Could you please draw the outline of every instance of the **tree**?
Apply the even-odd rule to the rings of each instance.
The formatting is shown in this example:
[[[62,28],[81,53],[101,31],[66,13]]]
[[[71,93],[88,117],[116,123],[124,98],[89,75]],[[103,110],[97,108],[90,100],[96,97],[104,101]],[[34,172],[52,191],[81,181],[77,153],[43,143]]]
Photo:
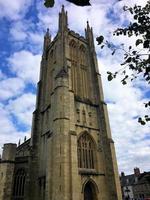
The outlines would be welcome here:
[[[90,0],[65,0],[72,3],[78,6],[90,6],[91,4],[90,5]],[[55,3],[55,0],[45,0],[45,1],[44,5],[48,8],[49,7],[53,7]]]
[[[124,86],[129,80],[132,81],[136,79],[141,78],[145,80],[147,84],[150,84],[150,15],[149,17],[150,11],[150,1],[147,1],[146,5],[143,7],[136,5],[134,7],[130,7],[124,6],[124,11],[129,11],[133,18],[133,21],[126,27],[122,28],[118,28],[118,29],[114,31],[113,35],[117,36],[124,35],[125,37],[129,37],[136,36],[137,39],[136,39],[134,47],[129,45],[128,49],[124,49],[124,46],[122,45],[119,47],[114,46],[116,45],[109,42],[106,39],[106,42],[103,36],[99,36],[97,39],[98,45],[100,45],[103,50],[104,47],[108,47],[112,51],[112,55],[114,55],[118,49],[123,51],[124,57],[124,59],[120,66],[122,66],[120,70],[115,72],[116,73],[108,72],[107,71],[108,77],[108,81],[110,81],[117,77],[118,74],[121,74],[123,77],[121,81]],[[137,121],[143,125],[145,125],[146,122],[150,121],[150,118],[147,114],[142,120],[141,116]],[[149,109],[150,109],[150,101],[146,102],[145,103],[145,107]],[[129,69],[131,73],[129,76],[128,71]]]

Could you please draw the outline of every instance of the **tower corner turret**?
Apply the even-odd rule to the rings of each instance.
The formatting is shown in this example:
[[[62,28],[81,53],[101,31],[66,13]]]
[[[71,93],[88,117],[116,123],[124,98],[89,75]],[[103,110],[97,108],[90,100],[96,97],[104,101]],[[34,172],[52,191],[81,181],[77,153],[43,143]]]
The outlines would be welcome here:
[[[68,26],[68,21],[67,10],[66,12],[63,4],[62,7],[60,14],[59,12],[59,31],[61,32],[65,32],[63,31],[67,30]]]
[[[91,26],[90,28],[89,21],[87,21],[87,26],[85,30],[85,36],[89,44],[92,49],[95,49],[94,45],[94,41],[93,30]]]
[[[4,144],[2,156],[2,159],[0,161],[0,173],[2,177],[0,180],[0,200],[11,200],[13,180],[14,170],[15,165],[15,161],[16,151],[17,145],[12,143],[6,143],[8,144]]]
[[[44,41],[43,50],[43,54],[45,55],[47,47],[50,45],[51,41],[51,36],[49,32],[49,28],[48,27],[44,37]]]

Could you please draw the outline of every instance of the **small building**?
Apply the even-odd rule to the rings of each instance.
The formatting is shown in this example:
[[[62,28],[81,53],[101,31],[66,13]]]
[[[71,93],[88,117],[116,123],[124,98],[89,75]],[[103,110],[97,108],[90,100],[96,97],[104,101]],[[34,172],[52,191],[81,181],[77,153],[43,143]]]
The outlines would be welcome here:
[[[134,168],[134,174],[129,175],[125,175],[123,171],[121,174],[121,176],[120,178],[122,194],[123,200],[149,200],[150,198],[150,172],[148,172],[140,173],[140,169],[138,168]]]
[[[123,200],[127,200],[131,199],[129,200],[134,200],[133,189],[133,184],[135,180],[135,175],[133,174],[129,175],[125,175],[123,171],[121,174],[121,175],[120,179],[121,183],[122,196]]]
[[[141,176],[138,177],[138,181],[135,183],[134,183],[133,187],[133,191],[135,200],[143,200],[148,199],[150,200],[150,172],[145,172],[139,175]]]

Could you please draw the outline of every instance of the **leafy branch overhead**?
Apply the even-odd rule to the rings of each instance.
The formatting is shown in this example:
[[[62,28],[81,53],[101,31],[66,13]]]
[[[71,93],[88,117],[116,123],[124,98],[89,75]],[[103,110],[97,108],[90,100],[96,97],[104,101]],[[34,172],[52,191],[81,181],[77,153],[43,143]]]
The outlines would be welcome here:
[[[118,36],[123,35],[129,37],[136,36],[137,39],[136,39],[134,47],[129,45],[128,49],[125,49],[123,44],[118,47],[117,45],[117,47],[112,43],[104,40],[104,37],[102,36],[97,37],[98,46],[99,44],[103,50],[104,46],[108,48],[112,51],[112,55],[114,55],[118,50],[122,50],[124,55],[124,59],[122,63],[119,65],[121,65],[121,69],[113,73],[111,72],[107,72],[108,76],[108,81],[110,81],[117,77],[118,74],[122,75],[123,77],[121,81],[124,86],[129,80],[132,81],[138,78],[141,78],[145,80],[147,84],[150,84],[150,15],[149,17],[150,9],[150,1],[148,1],[144,7],[139,6],[135,5],[134,7],[130,7],[124,6],[124,11],[129,11],[130,13],[133,17],[133,22],[130,22],[130,23],[127,27],[123,28],[118,28],[118,29],[114,31],[113,35]],[[146,122],[150,121],[150,117],[147,115],[145,115],[144,118],[139,117],[138,122],[145,126]],[[145,108],[150,108],[150,101],[149,101],[145,103]],[[131,74],[129,75],[128,73],[130,70]]]
[[[143,7],[136,5],[134,7],[130,7],[124,6],[124,11],[128,11],[133,16],[133,20],[127,27],[123,28],[118,28],[118,29],[114,31],[113,35],[118,36],[123,35],[129,37],[136,36],[136,40],[134,45],[133,46],[129,46],[128,49],[125,49],[123,44],[118,47],[117,45],[117,47],[112,43],[108,42],[106,39],[106,42],[103,36],[101,36],[97,37],[98,46],[99,44],[103,50],[104,46],[105,47],[109,48],[112,52],[112,56],[113,55],[118,51],[122,50],[124,55],[124,59],[122,63],[120,64],[122,68],[114,73],[110,72],[107,72],[108,76],[108,81],[110,81],[117,77],[118,74],[122,75],[123,77],[121,81],[124,86],[129,80],[132,81],[138,78],[140,78],[144,79],[147,84],[150,84],[150,15],[149,17],[150,11],[150,1],[148,1],[144,7]],[[146,114],[143,120],[141,117],[138,121],[143,125],[147,122],[150,121],[150,117]],[[145,107],[150,109],[150,101],[146,103],[145,102]],[[131,74],[129,75],[128,73],[130,70]]]
[[[78,6],[90,6],[91,4],[90,5],[90,0],[65,0],[72,3]],[[52,7],[54,6],[55,2],[55,0],[45,0],[45,3],[44,4],[47,8]]]

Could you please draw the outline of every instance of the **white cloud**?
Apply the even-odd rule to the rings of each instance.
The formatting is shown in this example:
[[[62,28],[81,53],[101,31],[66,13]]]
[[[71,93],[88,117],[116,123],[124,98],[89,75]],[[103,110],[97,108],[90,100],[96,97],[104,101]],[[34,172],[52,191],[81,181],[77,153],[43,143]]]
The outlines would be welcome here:
[[[28,33],[29,37],[34,44],[39,44],[41,49],[42,49],[42,45],[44,40],[43,38],[43,34],[39,33],[41,34],[38,33],[30,32]]]
[[[149,133],[150,128],[149,124],[142,126],[137,122],[137,116],[143,116],[147,113],[148,115],[148,110],[144,108],[144,104],[147,100],[144,92],[148,91],[139,89],[138,79],[136,84],[128,83],[127,85],[123,86],[120,81],[120,77],[110,82],[107,81],[107,76],[106,71],[116,71],[119,66],[119,60],[110,55],[109,57],[107,54],[107,60],[104,55],[104,57],[99,57],[99,61],[100,71],[102,75],[103,81],[103,85],[105,98],[108,102],[108,108],[111,127],[112,133],[113,138],[115,142],[119,168],[120,171],[124,171],[127,173],[132,173],[134,167],[139,167],[145,170],[149,170],[148,159],[149,154],[150,150],[150,141],[147,137]]]
[[[14,78],[6,78],[0,81],[0,100],[6,100],[13,97],[18,96],[22,91],[23,93],[24,86],[25,88],[24,81],[21,79],[16,77]]]
[[[12,37],[11,39],[16,42],[21,41],[23,45],[27,43],[31,46],[35,46],[33,47],[36,48],[35,45],[40,45],[40,49],[41,49],[43,41],[43,32],[41,29],[39,32],[39,25],[32,22],[34,21],[30,20],[26,20],[24,19],[20,21],[16,21],[11,24],[10,33],[11,37]]]
[[[28,137],[29,139],[30,131],[22,132],[23,131],[18,131],[11,119],[10,114],[10,113],[6,108],[4,105],[0,104],[0,114],[1,112],[0,119],[0,125],[1,129],[0,136],[0,147],[2,147],[4,143],[10,143],[10,142],[14,143],[18,143],[19,139],[19,138],[23,139],[25,135],[26,137],[27,135],[27,139]],[[0,155],[2,151],[0,148]]]
[[[18,122],[22,123],[23,124],[24,124],[29,127],[31,126],[32,118],[32,113],[35,107],[35,95],[34,95],[31,93],[26,93],[13,100],[11,100],[9,101],[7,106],[7,110],[17,118]]]
[[[25,40],[27,37],[27,32],[26,34],[27,28],[27,24],[21,21],[16,21],[18,22],[14,22],[11,26],[10,33],[14,40],[18,41],[23,40]]]
[[[38,80],[39,74],[40,63],[41,59],[41,55],[35,55],[32,53],[28,51],[22,50],[24,51],[15,52],[8,60],[10,64],[10,70],[15,73],[18,77],[24,80],[25,82],[30,83],[36,84]]]
[[[4,0],[6,1],[1,0],[0,3],[0,10],[1,10],[0,14],[0,18],[8,18],[12,20],[17,20],[23,17],[27,11],[29,7],[30,6],[32,1],[30,0],[12,0],[14,1]]]

